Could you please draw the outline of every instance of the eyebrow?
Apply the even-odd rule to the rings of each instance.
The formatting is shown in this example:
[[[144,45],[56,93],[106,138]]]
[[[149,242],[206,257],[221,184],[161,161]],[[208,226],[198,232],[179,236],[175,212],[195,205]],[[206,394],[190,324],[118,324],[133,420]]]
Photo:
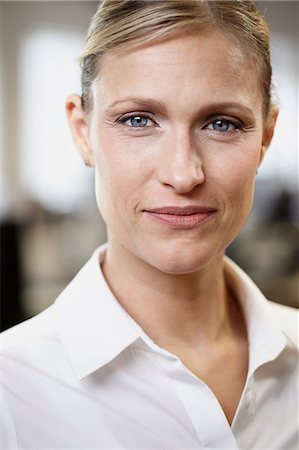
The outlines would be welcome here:
[[[223,113],[223,110],[236,110],[240,111],[248,116],[253,119],[254,118],[254,114],[251,108],[243,103],[236,102],[232,101],[222,102],[212,102],[205,105],[200,109],[200,114],[208,114],[209,112],[215,114],[219,113]],[[106,113],[115,107],[128,104],[136,105],[138,107],[154,108],[158,109],[163,112],[166,112],[167,110],[165,103],[160,101],[156,99],[144,97],[134,97],[130,96],[122,99],[117,100],[109,105],[106,109]]]
[[[106,109],[106,111],[108,111],[113,108],[117,106],[121,106],[123,104],[127,104],[127,103],[145,106],[155,107],[161,109],[165,110],[166,109],[164,103],[158,100],[150,98],[142,97],[126,97],[124,98],[116,101],[110,104]]]

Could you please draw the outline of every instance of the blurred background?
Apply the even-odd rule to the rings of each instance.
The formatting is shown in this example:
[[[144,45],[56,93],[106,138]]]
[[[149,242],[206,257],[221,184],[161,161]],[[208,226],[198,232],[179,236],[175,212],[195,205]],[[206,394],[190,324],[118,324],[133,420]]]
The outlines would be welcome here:
[[[73,146],[64,113],[64,101],[67,94],[73,92],[80,93],[80,76],[77,58],[83,46],[88,24],[97,6],[96,1],[0,1],[0,177],[1,181],[0,206],[1,234],[1,328],[4,329],[38,313],[50,305],[99,244],[106,241],[105,227],[96,207],[94,192],[93,170],[86,168]],[[279,303],[299,307],[298,290],[299,223],[298,186],[299,5],[298,1],[265,1],[257,3],[269,23],[272,39],[272,58],[276,99],[280,106],[280,114],[275,138],[256,179],[256,199],[251,216],[245,228],[227,252],[255,281],[267,297]]]

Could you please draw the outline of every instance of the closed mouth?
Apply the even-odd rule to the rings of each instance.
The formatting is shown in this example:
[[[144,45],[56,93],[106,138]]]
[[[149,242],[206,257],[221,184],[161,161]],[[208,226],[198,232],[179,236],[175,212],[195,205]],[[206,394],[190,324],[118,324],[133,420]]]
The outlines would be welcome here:
[[[216,212],[216,209],[207,207],[189,205],[184,207],[170,206],[161,207],[148,210],[144,210],[150,217],[154,219],[169,225],[174,228],[189,229],[197,227],[200,223],[204,221]]]
[[[147,212],[151,213],[164,214],[177,215],[181,216],[185,215],[186,216],[194,214],[215,212],[216,210],[215,208],[193,205],[188,205],[183,207],[175,206],[167,206],[145,210]]]

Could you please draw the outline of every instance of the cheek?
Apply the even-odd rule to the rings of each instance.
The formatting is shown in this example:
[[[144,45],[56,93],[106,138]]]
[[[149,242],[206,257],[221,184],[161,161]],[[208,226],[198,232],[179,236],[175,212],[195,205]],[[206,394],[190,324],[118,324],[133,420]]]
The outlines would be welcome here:
[[[119,220],[121,215],[121,223],[126,222],[127,217],[126,212],[131,213],[138,207],[139,200],[142,194],[142,190],[150,171],[145,162],[135,155],[131,157],[126,145],[110,137],[110,140],[101,139],[101,145],[97,146],[95,151],[96,169],[96,191],[97,203],[102,216],[107,225],[112,224],[113,220]]]
[[[222,228],[231,229],[231,233],[237,233],[247,219],[252,205],[253,199],[255,178],[260,156],[261,138],[259,133],[248,135],[246,135],[244,140],[230,146],[226,145],[219,152],[219,147],[211,149],[215,151],[213,151],[209,161],[209,172],[207,175],[207,182],[210,179],[213,191],[220,200],[225,219],[222,224]]]
[[[225,201],[225,208],[224,212],[227,218],[227,222],[225,222],[232,231],[233,235],[232,238],[234,238],[246,221],[250,212],[252,206],[254,194],[254,187],[256,171],[256,160],[255,158],[251,161],[241,161],[237,166],[233,165],[229,176],[221,184],[222,191],[225,196],[224,203]]]
[[[251,208],[253,200],[254,190],[254,175],[250,176],[246,173],[247,177],[238,177],[233,187],[230,191],[230,201],[235,212],[237,217],[243,214],[248,214]]]

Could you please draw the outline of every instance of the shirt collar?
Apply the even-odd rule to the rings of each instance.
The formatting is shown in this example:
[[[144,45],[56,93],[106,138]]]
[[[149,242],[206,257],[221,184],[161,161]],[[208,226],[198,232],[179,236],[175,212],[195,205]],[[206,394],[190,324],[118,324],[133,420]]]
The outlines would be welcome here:
[[[95,251],[90,259],[56,300],[55,305],[60,336],[67,351],[77,378],[81,379],[108,363],[117,356],[140,336],[130,317],[116,300],[108,286],[101,271],[100,264],[105,255],[106,245],[103,245]]]
[[[90,259],[56,300],[55,305],[60,336],[69,356],[73,368],[78,379],[82,379],[111,361],[139,338],[148,345],[151,341],[117,301],[108,286],[101,270],[100,265],[105,256],[107,245],[105,244],[96,250]],[[267,301],[261,292],[248,276],[236,265],[229,258],[225,258],[225,272],[228,283],[240,300],[247,327],[249,342],[249,376],[258,366],[276,358],[286,345],[287,341],[279,326],[271,316],[270,308]]]
[[[245,272],[226,256],[225,259],[225,274],[228,285],[239,300],[246,324],[249,344],[249,369],[248,374],[249,376],[260,366],[275,359],[282,351],[286,346],[288,342],[283,329],[279,322],[274,317],[270,303],[259,289]]]

